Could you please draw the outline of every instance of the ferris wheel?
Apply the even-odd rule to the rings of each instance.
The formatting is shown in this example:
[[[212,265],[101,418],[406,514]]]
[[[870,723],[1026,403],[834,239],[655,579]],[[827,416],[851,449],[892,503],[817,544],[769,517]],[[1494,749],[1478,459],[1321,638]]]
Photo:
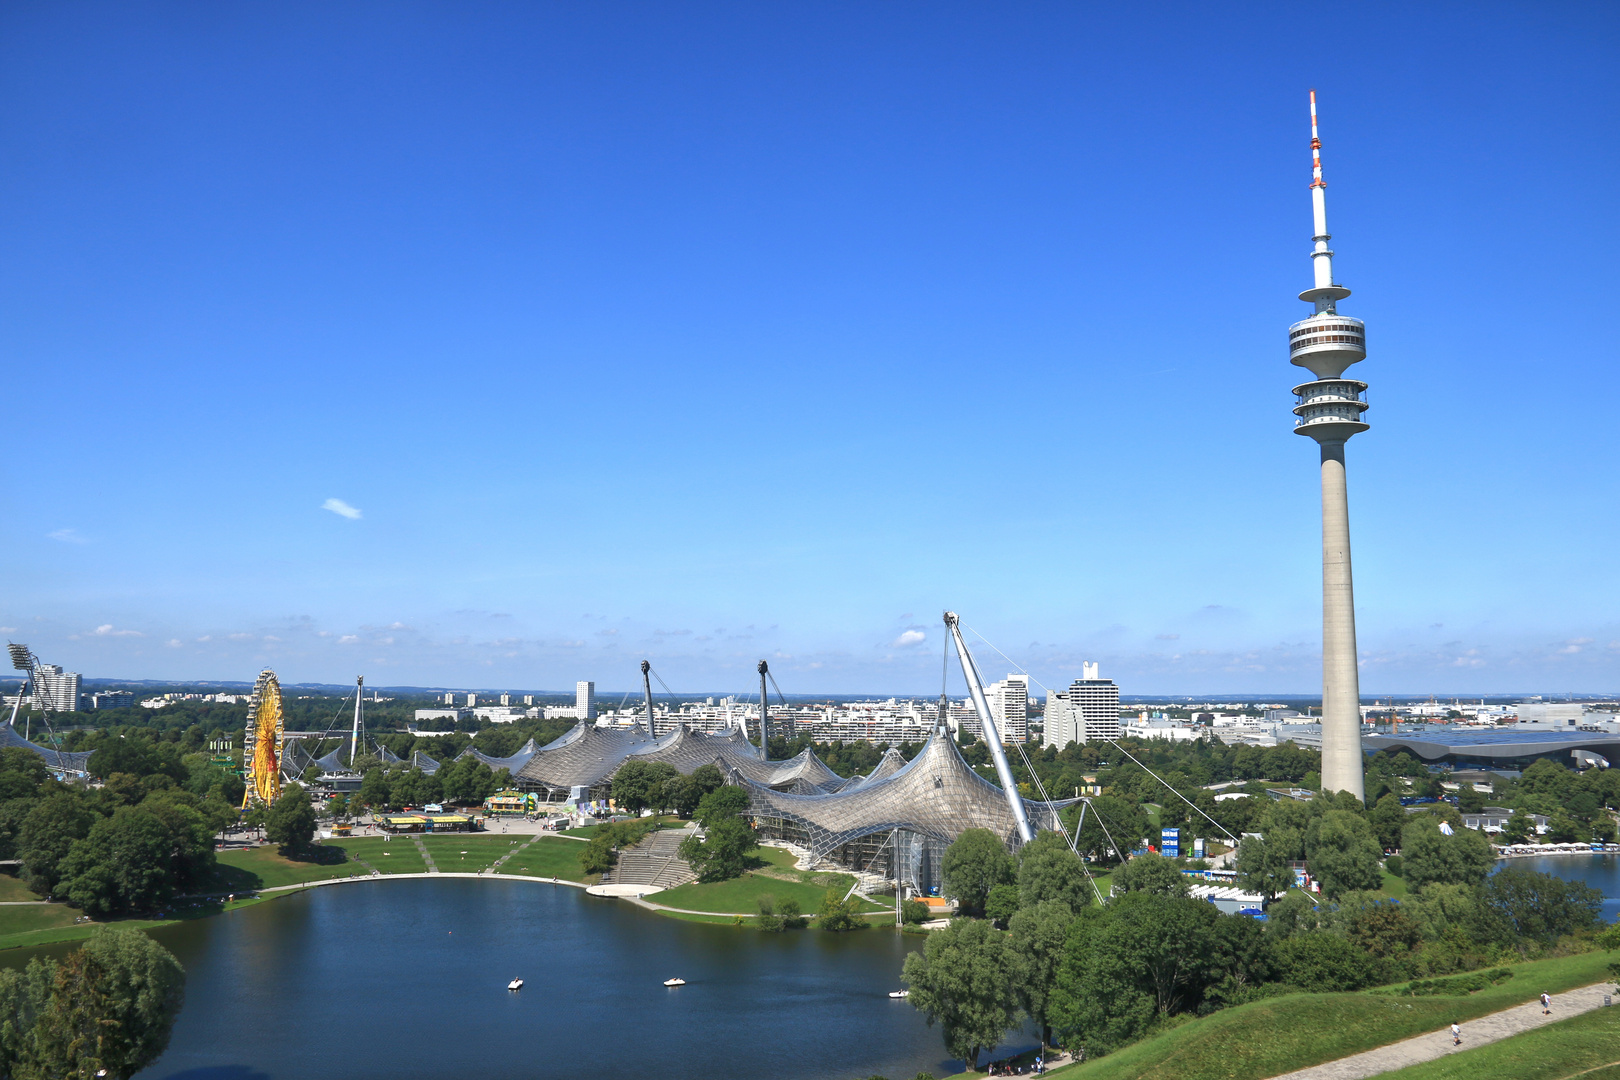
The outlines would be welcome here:
[[[264,669],[259,676],[250,700],[244,743],[244,770],[246,785],[243,803],[244,810],[253,803],[272,804],[280,794],[284,722],[282,698],[278,680],[273,670]]]

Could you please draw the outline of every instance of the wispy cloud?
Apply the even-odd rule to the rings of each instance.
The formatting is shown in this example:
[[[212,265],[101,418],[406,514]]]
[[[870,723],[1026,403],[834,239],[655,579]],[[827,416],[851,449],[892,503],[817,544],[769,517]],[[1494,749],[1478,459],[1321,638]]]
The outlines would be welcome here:
[[[124,629],[123,630],[117,629],[111,624],[103,624],[95,628],[93,633],[97,636],[113,636],[117,637],[128,636],[144,636],[140,631]]]
[[[88,539],[78,534],[75,529],[70,527],[56,530],[47,534],[49,538],[62,542],[76,544],[88,544]]]
[[[337,498],[328,498],[323,503],[321,508],[351,520],[359,520],[362,516],[362,511],[342,500]]]
[[[359,640],[357,635],[343,635],[338,640],[338,644],[351,644],[356,642]]]
[[[926,634],[923,630],[909,629],[902,633],[890,643],[890,648],[903,648],[916,645],[926,640]]]

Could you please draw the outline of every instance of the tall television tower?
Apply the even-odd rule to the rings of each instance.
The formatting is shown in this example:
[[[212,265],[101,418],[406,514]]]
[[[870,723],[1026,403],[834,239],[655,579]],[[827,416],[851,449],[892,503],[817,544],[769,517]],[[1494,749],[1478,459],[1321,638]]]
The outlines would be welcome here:
[[[1352,294],[1334,280],[1326,219],[1315,93],[1310,91],[1313,174],[1311,189],[1314,216],[1313,287],[1299,294],[1300,300],[1314,304],[1315,314],[1289,327],[1290,362],[1311,372],[1315,379],[1296,386],[1295,433],[1315,439],[1320,445],[1323,530],[1323,662],[1322,785],[1325,791],[1347,791],[1364,798],[1364,765],[1360,737],[1359,689],[1344,444],[1350,437],[1370,427],[1361,418],[1366,408],[1366,383],[1342,377],[1347,367],[1366,358],[1364,322],[1336,313],[1336,303]]]

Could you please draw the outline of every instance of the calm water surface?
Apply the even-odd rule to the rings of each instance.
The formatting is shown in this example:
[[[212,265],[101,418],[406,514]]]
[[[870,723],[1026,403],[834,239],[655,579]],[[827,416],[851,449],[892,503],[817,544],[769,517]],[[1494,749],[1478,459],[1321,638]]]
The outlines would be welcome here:
[[[890,999],[904,956],[922,940],[884,930],[834,934],[799,932],[780,935],[667,919],[619,901],[589,897],[577,889],[532,883],[453,880],[364,883],[324,888],[160,931],[157,935],[188,969],[187,1001],[167,1053],[140,1080],[302,1080],[308,1078],[419,1080],[446,1078],[657,1077],[661,1080],[846,1080],[878,1074],[905,1080],[924,1070],[943,1076],[961,1069],[946,1059],[938,1027],[930,1030],[909,1003]],[[689,985],[669,991],[660,982],[677,975]],[[513,976],[527,980],[519,994],[504,989]]]
[[[1610,923],[1620,917],[1620,855],[1607,854],[1601,855],[1568,854],[1564,855],[1504,859],[1498,862],[1497,869],[1512,866],[1550,874],[1566,880],[1578,880],[1600,890],[1604,896],[1602,918]]]

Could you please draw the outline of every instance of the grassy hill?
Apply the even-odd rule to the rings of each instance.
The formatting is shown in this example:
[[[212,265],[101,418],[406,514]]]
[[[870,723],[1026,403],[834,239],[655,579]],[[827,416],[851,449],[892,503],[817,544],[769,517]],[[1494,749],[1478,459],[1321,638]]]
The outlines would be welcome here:
[[[1047,1075],[1068,1080],[1261,1080],[1442,1028],[1455,1019],[1464,1021],[1530,1001],[1543,991],[1554,994],[1605,980],[1612,953],[1596,952],[1513,966],[1514,977],[1468,996],[1401,997],[1373,992],[1286,995],[1228,1009],[1181,1024],[1102,1058],[1054,1070]],[[1473,1075],[1518,1075],[1511,1072]]]
[[[1620,1080],[1620,1008],[1601,1008],[1527,1033],[1386,1074],[1387,1080],[1477,1080],[1488,1077],[1511,1077],[1517,1080],[1559,1080],[1578,1075],[1584,1080]]]

